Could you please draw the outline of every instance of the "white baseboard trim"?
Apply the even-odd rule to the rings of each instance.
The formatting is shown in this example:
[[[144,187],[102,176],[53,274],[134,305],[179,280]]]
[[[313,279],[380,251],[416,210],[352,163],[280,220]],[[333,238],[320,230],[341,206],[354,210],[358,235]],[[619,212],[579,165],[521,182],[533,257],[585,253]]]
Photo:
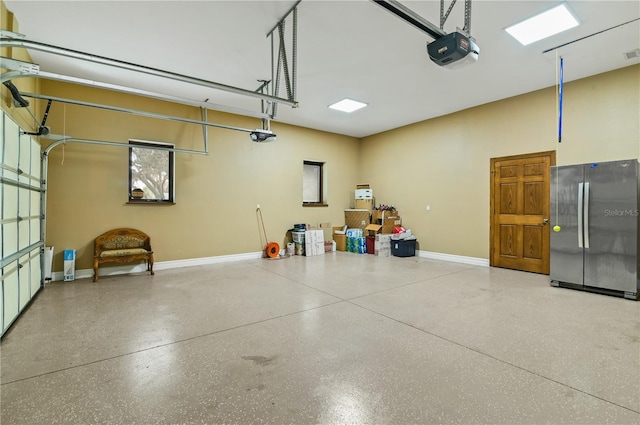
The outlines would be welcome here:
[[[154,263],[154,271],[185,267],[197,266],[231,262],[246,260],[259,259],[263,257],[264,251],[255,252],[220,256],[168,261]],[[134,265],[115,266],[100,268],[99,273],[100,276],[110,276],[146,272],[146,264],[143,263]],[[75,279],[93,278],[93,269],[81,269],[75,271]],[[63,281],[63,272],[52,272],[52,281]]]
[[[158,262],[154,263],[154,271],[164,270],[185,267],[215,264],[263,258],[264,251],[246,253],[189,259]],[[425,251],[417,251],[417,257],[461,263],[478,266],[489,267],[489,260],[481,258],[461,256],[449,254]],[[146,264],[139,264],[135,265],[130,265],[105,267],[100,269],[100,276],[110,276],[146,272]],[[93,278],[93,269],[82,269],[76,270],[75,279]],[[52,272],[52,281],[63,281],[63,272]]]
[[[489,260],[481,258],[463,256],[441,253],[425,251],[417,251],[419,257],[432,259],[446,261],[468,264],[478,266],[489,267]]]

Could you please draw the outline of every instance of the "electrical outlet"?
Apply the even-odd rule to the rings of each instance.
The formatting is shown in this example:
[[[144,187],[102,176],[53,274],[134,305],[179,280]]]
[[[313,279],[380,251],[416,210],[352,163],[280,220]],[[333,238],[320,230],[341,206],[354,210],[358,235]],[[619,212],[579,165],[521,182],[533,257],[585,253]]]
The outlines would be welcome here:
[[[431,206],[429,205],[426,206],[426,211],[430,211],[431,210]]]
[[[260,204],[257,204],[257,209],[260,209]]]

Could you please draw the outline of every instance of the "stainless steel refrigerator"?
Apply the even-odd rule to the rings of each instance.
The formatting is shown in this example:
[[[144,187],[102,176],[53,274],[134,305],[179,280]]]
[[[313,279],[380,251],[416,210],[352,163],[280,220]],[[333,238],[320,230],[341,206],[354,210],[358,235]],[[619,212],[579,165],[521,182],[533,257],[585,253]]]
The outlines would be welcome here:
[[[640,196],[640,182],[638,160],[629,160],[551,167],[551,183],[550,270],[551,285],[604,293],[637,300],[640,287],[639,272],[639,243],[638,234],[640,219],[638,212],[638,200]]]

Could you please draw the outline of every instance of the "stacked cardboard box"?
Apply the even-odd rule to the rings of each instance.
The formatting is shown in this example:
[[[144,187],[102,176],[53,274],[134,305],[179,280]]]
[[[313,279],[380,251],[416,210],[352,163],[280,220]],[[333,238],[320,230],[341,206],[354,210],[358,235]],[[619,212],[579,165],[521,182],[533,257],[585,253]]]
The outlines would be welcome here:
[[[391,256],[391,234],[375,234],[375,241],[374,256],[380,256],[387,257]]]
[[[325,251],[324,246],[324,234],[322,230],[306,230],[305,233],[305,255],[307,256],[324,255]]]
[[[345,209],[345,223],[349,229],[360,228],[358,229],[363,229],[370,224],[371,217],[371,213],[369,210],[361,209]]]
[[[375,206],[375,200],[373,196],[373,192],[369,185],[370,184],[358,184],[356,187],[354,199],[355,209],[365,209],[371,212]]]
[[[389,234],[393,233],[396,226],[402,226],[402,221],[399,212],[395,210],[390,211],[388,210],[373,210],[371,223],[382,225],[382,227],[378,232],[385,234]]]
[[[335,241],[336,245],[336,251],[346,251],[346,236],[345,232],[346,230],[346,226],[344,227],[333,227],[333,240]]]
[[[369,184],[360,184],[356,185],[355,195],[355,199],[371,199],[373,198],[373,194],[372,189],[371,189]]]
[[[385,217],[382,222],[382,227],[380,232],[384,234],[389,234],[394,233],[394,231],[395,227],[400,226],[402,225],[402,221],[400,216],[394,216],[390,217]]]
[[[354,203],[355,205],[355,209],[365,209],[369,211],[372,211],[375,206],[375,200],[374,198],[370,198],[368,199],[355,199]]]

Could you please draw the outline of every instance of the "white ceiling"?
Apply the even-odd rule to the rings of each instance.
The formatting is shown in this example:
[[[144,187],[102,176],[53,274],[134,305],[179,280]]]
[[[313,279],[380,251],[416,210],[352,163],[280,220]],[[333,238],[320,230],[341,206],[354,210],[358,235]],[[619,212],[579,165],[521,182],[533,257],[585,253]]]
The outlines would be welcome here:
[[[455,70],[439,67],[427,57],[425,45],[433,39],[370,1],[321,1],[303,0],[298,7],[298,109],[280,105],[276,121],[357,137],[362,137],[493,101],[556,85],[556,53],[542,54],[544,50],[586,37],[557,51],[564,59],[565,82],[639,63],[638,58],[627,60],[624,53],[640,48],[640,1],[565,1],[582,24],[578,27],[545,40],[523,47],[505,32],[504,28],[560,3],[556,1],[492,1],[476,0],[472,2],[471,32],[481,50],[477,63]],[[40,1],[4,0],[18,21],[20,32],[32,40],[200,78],[254,91],[260,79],[270,79],[270,44],[266,35],[295,2],[290,1]],[[42,70],[175,95],[258,111],[261,103],[255,99],[39,52],[31,51],[32,57]],[[440,2],[431,1],[405,1],[401,2],[434,24],[439,25]],[[368,103],[368,107],[349,114],[328,109],[327,105],[347,96]],[[444,28],[448,33],[463,25],[463,4],[461,0],[455,6]],[[593,34],[633,20],[629,24],[588,37]],[[285,97],[282,83],[280,97]]]

